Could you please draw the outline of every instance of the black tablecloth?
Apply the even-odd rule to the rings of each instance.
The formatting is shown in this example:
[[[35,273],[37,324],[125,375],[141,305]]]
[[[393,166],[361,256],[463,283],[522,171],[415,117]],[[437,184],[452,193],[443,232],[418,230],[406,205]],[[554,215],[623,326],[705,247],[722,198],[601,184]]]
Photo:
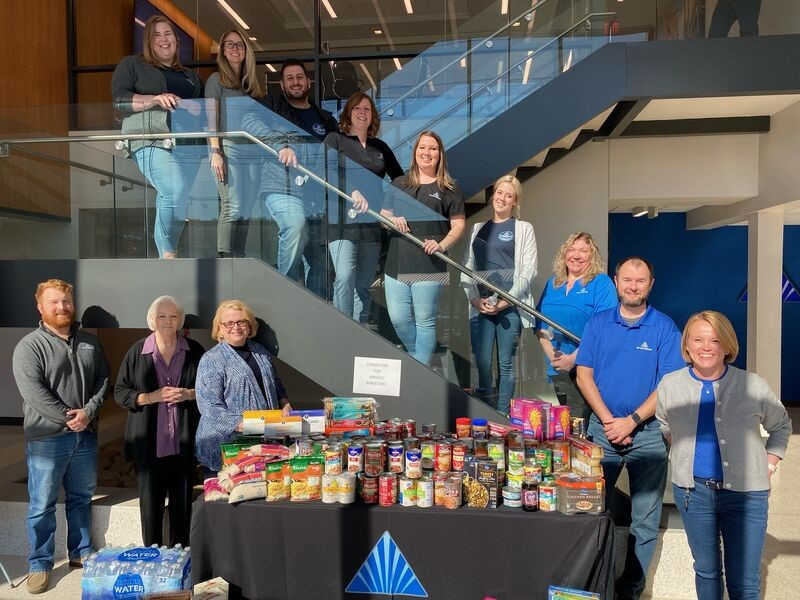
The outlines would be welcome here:
[[[367,506],[359,503],[347,506],[337,504],[248,501],[235,506],[221,502],[205,503],[201,497],[194,503],[191,530],[192,577],[195,583],[220,576],[232,585],[232,597],[240,590],[249,600],[272,599],[386,599],[386,594],[345,592],[350,585],[357,589],[392,589],[397,597],[419,596],[446,600],[495,598],[499,600],[546,599],[548,586],[552,584],[599,592],[604,599],[613,597],[614,526],[609,516],[574,515],[568,516],[557,513],[530,512],[502,507],[497,510]],[[405,586],[406,593],[399,593],[385,581],[392,572]],[[378,543],[370,568],[361,567]],[[393,540],[402,555],[390,549],[387,560],[385,553]],[[413,573],[403,570],[404,558]]]

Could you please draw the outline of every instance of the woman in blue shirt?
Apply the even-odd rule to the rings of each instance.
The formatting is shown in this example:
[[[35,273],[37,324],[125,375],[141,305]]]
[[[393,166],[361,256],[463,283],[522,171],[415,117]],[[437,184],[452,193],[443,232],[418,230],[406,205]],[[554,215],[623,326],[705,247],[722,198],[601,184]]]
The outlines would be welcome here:
[[[503,176],[495,182],[492,200],[494,214],[491,220],[473,225],[465,267],[477,272],[483,278],[527,304],[532,304],[531,284],[537,272],[537,248],[533,227],[529,222],[517,220],[522,194],[521,183],[514,176]],[[462,283],[470,303],[470,328],[478,375],[477,395],[507,416],[516,383],[515,357],[522,326],[532,326],[527,314],[521,317],[517,308],[486,287],[478,285],[466,275],[462,275]],[[492,361],[495,343],[497,344],[498,376],[496,389],[492,372]]]
[[[703,311],[690,317],[682,335],[681,350],[688,367],[666,375],[657,386],[657,415],[664,436],[671,445],[670,455],[674,500],[682,519],[694,561],[696,591],[699,600],[723,600],[723,570],[729,597],[733,600],[756,600],[761,597],[760,565],[766,531],[771,478],[785,454],[792,428],[786,409],[761,376],[733,367],[739,348],[735,332],[729,320],[718,311]],[[765,441],[762,429],[768,433]]]
[[[613,280],[605,274],[605,267],[597,245],[589,233],[577,232],[569,236],[557,253],[553,263],[554,276],[549,279],[540,298],[537,308],[544,315],[578,336],[582,336],[586,324],[594,314],[617,306],[618,300]],[[536,323],[536,332],[548,362],[548,379],[553,385],[560,403],[568,405],[572,416],[589,418],[591,411],[575,382],[575,360],[577,356],[577,344],[541,322]]]

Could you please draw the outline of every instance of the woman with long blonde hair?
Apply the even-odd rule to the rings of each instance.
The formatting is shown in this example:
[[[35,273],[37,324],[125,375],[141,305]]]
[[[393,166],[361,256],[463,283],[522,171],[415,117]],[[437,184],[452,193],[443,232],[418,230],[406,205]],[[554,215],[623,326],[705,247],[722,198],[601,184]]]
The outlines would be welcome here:
[[[549,279],[539,300],[538,311],[577,335],[581,336],[588,321],[593,314],[617,306],[617,296],[614,284],[605,272],[605,267],[598,246],[589,233],[577,232],[570,235],[557,252],[552,264],[554,276]],[[575,382],[575,361],[577,354],[577,344],[542,323],[537,323],[536,332],[548,362],[548,379],[553,385],[560,403],[570,406],[572,416],[588,418],[592,413]]]
[[[258,148],[239,139],[209,138],[209,158],[211,170],[217,182],[220,199],[220,213],[218,223],[218,252],[221,257],[244,256],[249,224],[249,217],[257,196],[255,181],[259,164]],[[258,99],[264,96],[264,86],[257,71],[253,47],[248,37],[237,29],[231,29],[220,37],[217,58],[218,71],[210,76],[206,84],[205,93],[210,131],[228,131],[241,129],[239,123],[242,112],[254,108],[247,98]]]

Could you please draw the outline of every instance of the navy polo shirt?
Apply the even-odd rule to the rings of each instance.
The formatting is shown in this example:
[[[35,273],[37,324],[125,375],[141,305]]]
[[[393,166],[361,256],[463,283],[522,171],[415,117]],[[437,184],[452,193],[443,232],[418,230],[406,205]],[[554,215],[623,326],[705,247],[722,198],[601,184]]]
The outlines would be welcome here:
[[[672,320],[666,315],[649,306],[640,320],[631,326],[620,317],[619,306],[596,314],[587,323],[579,346],[576,365],[592,368],[595,382],[605,404],[614,417],[625,417],[634,412],[655,389],[663,376],[687,366],[680,353],[680,333]]]

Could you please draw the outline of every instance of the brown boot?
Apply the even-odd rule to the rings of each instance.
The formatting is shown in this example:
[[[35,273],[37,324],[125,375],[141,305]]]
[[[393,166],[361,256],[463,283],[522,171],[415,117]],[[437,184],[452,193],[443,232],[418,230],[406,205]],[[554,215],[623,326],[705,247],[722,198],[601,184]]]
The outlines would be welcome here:
[[[30,594],[39,594],[45,592],[49,586],[50,576],[50,571],[38,571],[34,572],[30,572],[27,581],[27,589]]]

